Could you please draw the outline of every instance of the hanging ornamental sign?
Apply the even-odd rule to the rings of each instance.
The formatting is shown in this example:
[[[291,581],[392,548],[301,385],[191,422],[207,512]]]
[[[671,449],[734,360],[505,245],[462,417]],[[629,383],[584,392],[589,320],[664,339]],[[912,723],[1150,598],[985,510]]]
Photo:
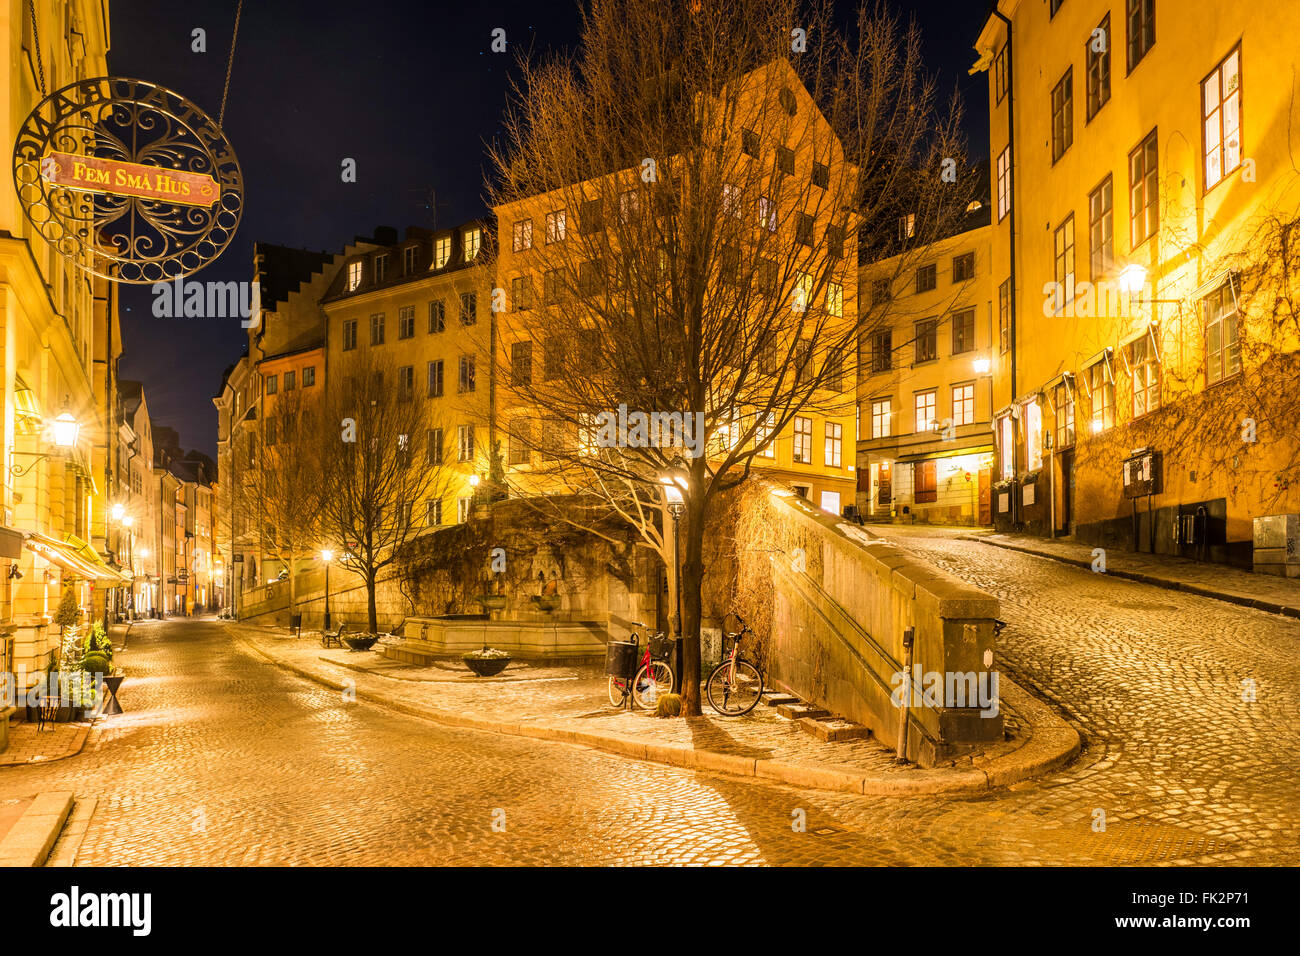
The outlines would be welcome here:
[[[77,266],[115,282],[151,284],[195,273],[220,256],[235,234],[243,207],[243,181],[237,158],[222,129],[197,105],[175,92],[147,81],[105,76],[71,83],[44,99],[23,122],[12,154],[15,188],[25,215],[43,238]]]

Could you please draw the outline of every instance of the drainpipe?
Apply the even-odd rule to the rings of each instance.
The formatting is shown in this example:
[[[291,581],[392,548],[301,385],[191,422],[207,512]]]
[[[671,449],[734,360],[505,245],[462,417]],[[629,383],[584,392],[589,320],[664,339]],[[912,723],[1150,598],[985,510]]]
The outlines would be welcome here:
[[[914,627],[906,627],[903,634],[904,656],[903,666],[905,691],[900,709],[900,722],[896,758],[897,762],[907,762],[908,735],[911,697],[914,691],[914,684],[912,672],[913,663]]]
[[[1006,47],[1008,143],[1011,165],[1011,189],[1009,265],[1010,293],[1009,335],[1010,341],[1010,400],[1013,404],[1017,397],[1017,331],[1016,230],[1015,226],[1018,207],[1015,197],[1018,185],[1018,176],[1015,172],[1017,156],[1014,135],[1014,82],[1015,76],[1012,39],[1012,21],[994,5],[992,13],[1005,24],[1007,35]]]

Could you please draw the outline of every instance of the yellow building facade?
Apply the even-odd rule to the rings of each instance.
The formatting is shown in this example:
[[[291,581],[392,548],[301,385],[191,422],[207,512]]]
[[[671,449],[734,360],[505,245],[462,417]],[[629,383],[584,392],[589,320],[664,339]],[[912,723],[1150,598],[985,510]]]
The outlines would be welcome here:
[[[899,264],[893,259],[863,265],[859,285],[881,318],[861,339],[858,384],[858,505],[860,514],[872,520],[983,525],[991,523],[993,375],[992,363],[997,344],[993,293],[990,225],[979,225],[936,243],[918,257],[916,268],[898,276]],[[977,221],[988,213],[982,206],[968,215]]]
[[[1300,209],[1300,183],[1288,137],[1300,119],[1292,38],[1300,27],[1300,8],[1291,5],[1152,0],[1002,0],[975,44],[988,77],[993,206],[992,254],[1000,344],[993,362],[999,485],[994,500],[996,525],[1045,535],[1072,534],[1080,541],[1250,565],[1253,518],[1300,511],[1300,486],[1290,478],[1297,457],[1294,398],[1285,382],[1293,376],[1296,330],[1277,319],[1288,277],[1273,255]]]

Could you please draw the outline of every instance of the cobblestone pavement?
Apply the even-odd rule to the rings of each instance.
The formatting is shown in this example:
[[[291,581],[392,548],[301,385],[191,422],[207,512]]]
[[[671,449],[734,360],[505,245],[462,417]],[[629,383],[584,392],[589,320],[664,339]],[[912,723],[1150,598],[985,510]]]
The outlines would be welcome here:
[[[362,702],[293,676],[234,645],[217,622],[185,621],[137,626],[120,660],[129,675],[120,695],[127,713],[101,723],[80,756],[50,764],[0,769],[0,801],[61,788],[98,801],[76,860],[79,865],[218,864],[983,864],[1296,862],[1300,819],[1295,776],[1299,622],[1116,580],[976,543],[908,535],[901,542],[999,595],[1004,601],[1003,659],[1025,683],[1040,687],[1088,737],[1084,758],[1050,779],[974,798],[880,798],[802,790],[630,760],[562,744],[446,728]],[[1258,681],[1258,703],[1240,703],[1241,680]],[[1108,816],[1105,832],[1092,831],[1097,809]]]

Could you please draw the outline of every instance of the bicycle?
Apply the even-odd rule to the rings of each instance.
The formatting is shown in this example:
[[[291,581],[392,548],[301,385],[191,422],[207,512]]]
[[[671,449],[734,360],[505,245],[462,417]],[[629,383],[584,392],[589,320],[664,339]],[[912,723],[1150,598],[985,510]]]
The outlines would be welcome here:
[[[675,684],[675,675],[669,661],[674,643],[659,631],[649,638],[640,657],[640,665],[631,681],[621,678],[609,676],[607,690],[611,705],[622,708],[630,694],[633,702],[644,709],[653,709],[659,696],[673,691]],[[630,636],[630,640],[639,646],[641,641],[635,630]],[[636,626],[645,626],[635,621]]]
[[[734,615],[741,626],[740,631],[726,635],[732,639],[731,653],[711,672],[706,685],[706,695],[711,706],[721,714],[728,716],[741,716],[751,711],[759,701],[764,690],[762,673],[755,664],[739,655],[740,642],[746,635],[753,636],[753,632],[738,615]]]

